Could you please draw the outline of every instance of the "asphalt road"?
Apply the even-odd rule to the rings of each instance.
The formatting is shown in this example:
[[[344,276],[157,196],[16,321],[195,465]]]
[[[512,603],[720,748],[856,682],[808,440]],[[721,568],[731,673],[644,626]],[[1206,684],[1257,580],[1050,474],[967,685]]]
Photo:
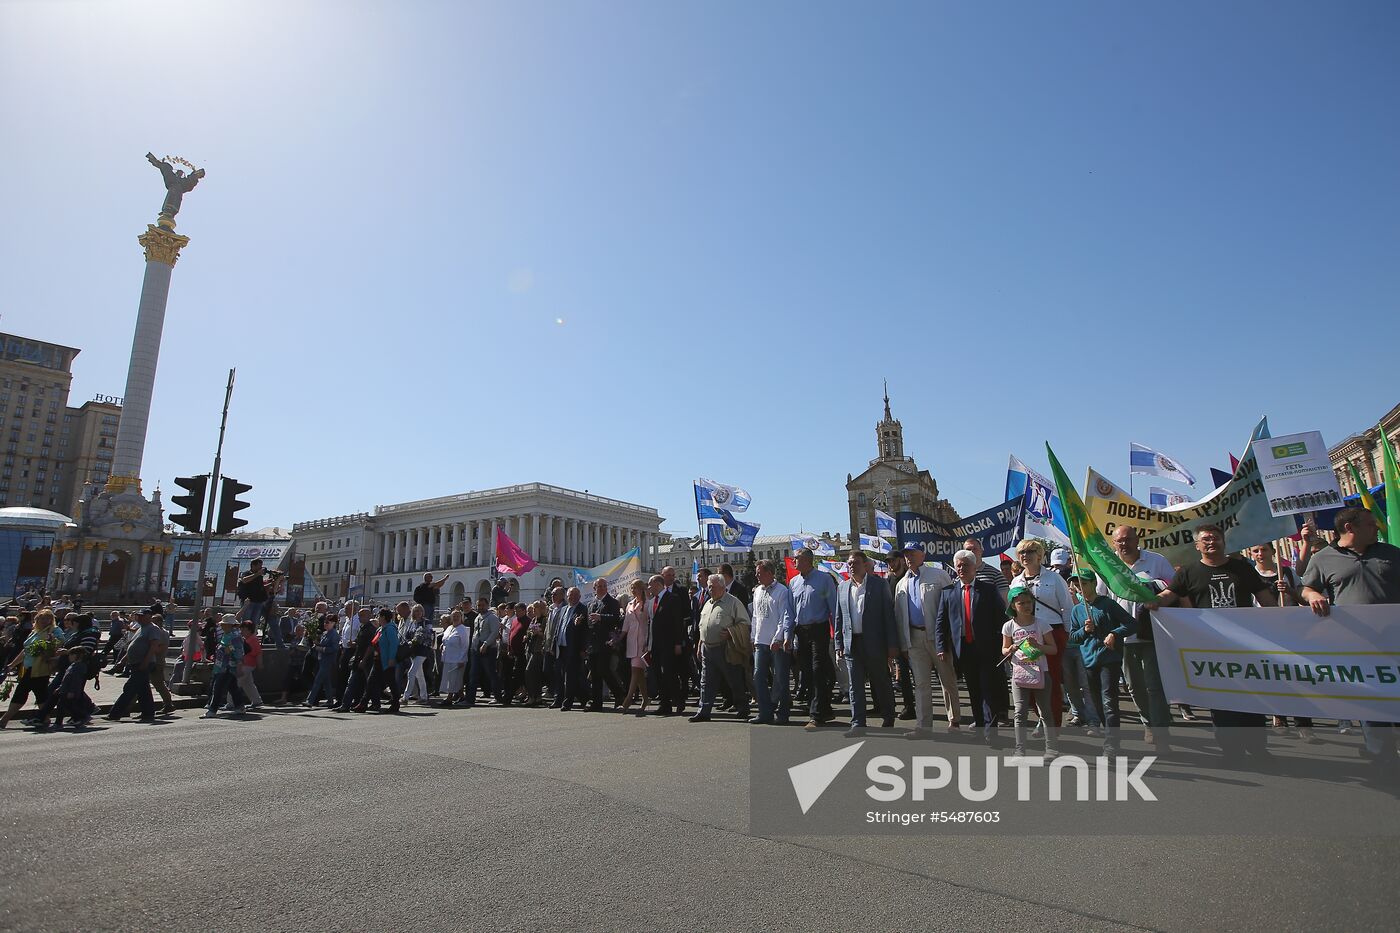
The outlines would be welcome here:
[[[30,930],[399,930],[474,929],[696,930],[1395,929],[1397,837],[1390,834],[1345,836],[935,836],[762,837],[749,833],[748,769],[751,727],[727,721],[696,726],[679,720],[513,708],[437,711],[411,708],[399,717],[269,710],[241,721],[205,721],[189,710],[159,725],[105,724],[84,734],[36,735],[15,725],[0,736],[0,777],[7,792],[0,838],[0,928]],[[1394,819],[1397,798],[1351,781],[1329,782],[1348,807]],[[1310,799],[1296,777],[1233,782],[1274,797],[1281,819]],[[1321,751],[1336,757],[1355,752],[1339,746]]]

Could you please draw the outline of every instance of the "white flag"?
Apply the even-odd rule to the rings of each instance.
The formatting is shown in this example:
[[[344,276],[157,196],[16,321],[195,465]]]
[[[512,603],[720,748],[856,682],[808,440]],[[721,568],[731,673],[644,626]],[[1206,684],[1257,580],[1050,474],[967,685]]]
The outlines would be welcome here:
[[[1159,476],[1194,486],[1197,480],[1184,466],[1159,452],[1138,443],[1130,443],[1130,473],[1153,475]]]

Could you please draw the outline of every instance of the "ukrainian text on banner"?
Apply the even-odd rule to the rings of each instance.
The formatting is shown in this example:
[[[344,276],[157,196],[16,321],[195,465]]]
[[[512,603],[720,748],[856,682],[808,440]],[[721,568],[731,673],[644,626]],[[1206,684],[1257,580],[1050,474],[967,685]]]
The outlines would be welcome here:
[[[901,549],[912,543],[922,544],[928,560],[951,565],[953,556],[968,538],[976,538],[982,545],[985,555],[990,557],[1005,551],[1016,542],[1020,523],[1023,498],[1019,496],[996,507],[963,519],[953,524],[937,521],[919,513],[900,511],[896,517],[898,542]]]
[[[1292,535],[1298,530],[1296,520],[1291,517],[1273,517],[1256,459],[1251,450],[1239,465],[1231,481],[1201,500],[1159,510],[1140,503],[1106,477],[1090,469],[1086,481],[1085,504],[1091,516],[1107,537],[1120,525],[1131,525],[1138,530],[1141,549],[1159,552],[1176,567],[1198,559],[1194,546],[1193,530],[1205,524],[1218,524],[1224,529],[1226,550],[1235,551]]]
[[[1152,613],[1157,655],[1167,701],[1200,707],[1279,715],[1382,721],[1400,721],[1400,605],[1334,607],[1329,617],[1319,617],[1306,608],[1200,609],[1161,609]]]
[[[628,594],[628,588],[634,580],[645,579],[642,569],[639,548],[634,547],[612,560],[589,569],[581,568],[572,568],[571,573],[572,585],[579,588],[585,601],[592,598],[592,588],[595,581],[600,578],[606,579],[609,585],[609,593],[620,599]]]

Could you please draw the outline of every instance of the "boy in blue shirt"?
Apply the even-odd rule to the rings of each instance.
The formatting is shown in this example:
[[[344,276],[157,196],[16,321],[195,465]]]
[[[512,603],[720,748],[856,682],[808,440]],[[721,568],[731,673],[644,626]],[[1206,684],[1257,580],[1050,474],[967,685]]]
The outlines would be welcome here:
[[[1123,638],[1137,633],[1134,619],[1109,596],[1101,596],[1096,593],[1097,577],[1093,570],[1080,569],[1071,580],[1071,590],[1076,599],[1070,615],[1069,643],[1078,646],[1088,677],[1090,699],[1104,727],[1104,754],[1111,759],[1118,754],[1119,703],[1118,689],[1123,663]]]

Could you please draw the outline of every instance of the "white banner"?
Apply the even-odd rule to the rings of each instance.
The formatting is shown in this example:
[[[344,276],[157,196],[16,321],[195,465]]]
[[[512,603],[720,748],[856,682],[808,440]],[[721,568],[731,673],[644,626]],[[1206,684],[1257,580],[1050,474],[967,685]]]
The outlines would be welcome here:
[[[1308,432],[1256,441],[1253,446],[1273,516],[1281,516],[1342,507],[1342,496],[1338,480],[1330,462],[1328,451],[1320,432]]]
[[[177,580],[181,582],[196,582],[199,578],[199,561],[180,561],[178,565],[177,576]]]
[[[1231,609],[1162,609],[1152,613],[1156,651],[1167,701],[1202,707],[1268,714],[1391,722],[1400,720],[1400,605],[1333,607],[1330,616],[1320,617],[1304,607]]]
[[[1204,524],[1218,524],[1224,529],[1226,550],[1235,551],[1292,535],[1297,531],[1297,521],[1289,517],[1276,517],[1271,512],[1252,446],[1230,481],[1201,500],[1159,510],[1143,505],[1106,477],[1090,469],[1087,475],[1084,499],[1087,509],[1105,536],[1110,537],[1117,526],[1125,524],[1138,528],[1140,549],[1158,552],[1176,567],[1199,559],[1194,544],[1194,530]],[[1254,442],[1255,446],[1271,442],[1263,440]]]

